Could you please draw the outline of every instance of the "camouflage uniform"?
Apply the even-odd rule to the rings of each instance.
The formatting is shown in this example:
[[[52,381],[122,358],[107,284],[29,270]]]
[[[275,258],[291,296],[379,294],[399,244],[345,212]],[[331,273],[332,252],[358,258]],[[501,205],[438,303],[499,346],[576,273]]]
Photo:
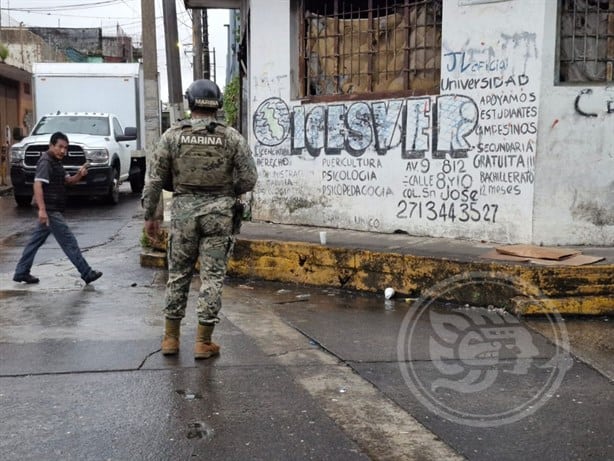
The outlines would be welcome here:
[[[201,286],[196,309],[199,323],[205,325],[214,325],[219,322],[218,314],[221,307],[221,292],[227,264],[234,245],[234,237],[232,233],[233,207],[237,196],[253,189],[257,179],[257,171],[247,143],[239,131],[216,122],[212,117],[190,119],[170,128],[163,134],[150,162],[148,183],[143,191],[143,204],[146,220],[153,219],[162,189],[172,179],[174,190],[171,211],[171,224],[168,245],[168,279],[165,298],[165,314],[167,319],[180,319],[184,317],[193,269],[197,260],[200,264]],[[198,149],[209,151],[198,166],[189,163],[190,154],[197,155]],[[218,184],[212,188],[203,184]]]

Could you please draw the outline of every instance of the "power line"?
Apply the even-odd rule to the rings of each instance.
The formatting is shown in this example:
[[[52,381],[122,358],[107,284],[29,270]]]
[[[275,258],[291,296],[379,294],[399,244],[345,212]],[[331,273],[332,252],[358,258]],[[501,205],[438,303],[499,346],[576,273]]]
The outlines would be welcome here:
[[[77,10],[96,8],[107,6],[118,3],[120,3],[124,0],[104,0],[90,3],[69,4],[57,5],[47,5],[40,7],[35,6],[29,7],[24,7],[2,8],[2,10],[13,11],[27,12],[46,11],[52,10],[56,11]]]
[[[65,13],[59,14],[55,14],[48,12],[17,11],[17,12],[21,13],[30,14],[34,14],[46,16],[57,16],[61,18],[68,17],[72,17],[88,19],[111,19],[115,20],[128,19],[134,19],[134,16],[128,17],[125,16],[121,17],[97,16],[76,15],[66,14]],[[14,8],[12,8],[8,11],[16,11]]]

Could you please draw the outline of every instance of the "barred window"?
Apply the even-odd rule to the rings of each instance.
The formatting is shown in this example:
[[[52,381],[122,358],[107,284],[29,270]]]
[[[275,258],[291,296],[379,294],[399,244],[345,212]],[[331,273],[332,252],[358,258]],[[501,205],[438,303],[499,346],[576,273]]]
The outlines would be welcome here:
[[[560,82],[611,82],[613,78],[614,54],[614,0],[562,0],[560,19],[560,48],[559,52]]]
[[[394,93],[434,94],[439,92],[441,49],[441,26],[442,0],[298,0],[298,13],[301,20],[299,27],[299,55],[300,97],[334,96],[371,93],[386,95]]]

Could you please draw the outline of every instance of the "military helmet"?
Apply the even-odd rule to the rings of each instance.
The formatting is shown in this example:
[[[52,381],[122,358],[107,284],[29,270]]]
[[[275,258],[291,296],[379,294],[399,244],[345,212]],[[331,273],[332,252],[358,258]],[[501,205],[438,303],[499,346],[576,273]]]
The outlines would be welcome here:
[[[220,90],[216,83],[207,79],[200,79],[193,82],[187,89],[185,95],[188,102],[188,106],[190,110],[201,109],[217,109],[222,107],[222,95]]]

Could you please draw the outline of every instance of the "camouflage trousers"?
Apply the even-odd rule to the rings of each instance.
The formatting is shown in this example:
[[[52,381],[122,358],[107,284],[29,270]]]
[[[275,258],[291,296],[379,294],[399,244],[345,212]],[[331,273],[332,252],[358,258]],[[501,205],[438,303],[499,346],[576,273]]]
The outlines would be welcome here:
[[[196,311],[199,324],[215,325],[219,322],[218,314],[221,308],[222,289],[228,261],[234,246],[234,237],[230,232],[233,216],[224,214],[208,214],[199,216],[181,216],[172,219],[168,247],[168,279],[165,297],[165,317],[171,319],[183,319],[185,312],[193,271],[197,260],[200,266],[200,278],[201,284],[197,302]]]

